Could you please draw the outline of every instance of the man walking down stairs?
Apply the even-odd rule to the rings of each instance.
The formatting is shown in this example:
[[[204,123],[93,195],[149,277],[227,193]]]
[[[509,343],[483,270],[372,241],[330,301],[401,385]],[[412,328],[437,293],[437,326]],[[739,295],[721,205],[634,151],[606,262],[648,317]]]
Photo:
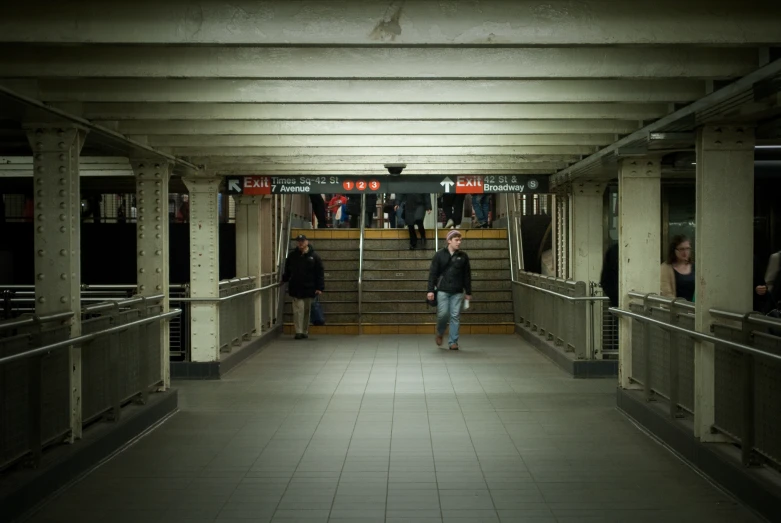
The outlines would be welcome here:
[[[460,251],[462,236],[458,230],[451,230],[446,237],[447,246],[436,253],[432,259],[429,274],[427,300],[431,303],[435,302],[437,309],[436,338],[436,345],[441,346],[445,330],[449,321],[450,325],[448,346],[452,350],[458,350],[459,329],[461,309],[465,299],[468,309],[468,303],[471,299],[471,268],[469,258],[466,253]]]

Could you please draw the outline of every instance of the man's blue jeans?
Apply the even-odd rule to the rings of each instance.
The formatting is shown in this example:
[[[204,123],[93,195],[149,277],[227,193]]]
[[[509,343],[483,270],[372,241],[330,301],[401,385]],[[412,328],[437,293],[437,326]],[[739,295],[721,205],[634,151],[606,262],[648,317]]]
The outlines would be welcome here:
[[[461,308],[464,297],[464,293],[448,293],[440,291],[437,294],[437,322],[436,331],[439,336],[443,335],[449,321],[450,325],[448,345],[457,344],[459,336],[460,316]]]
[[[479,224],[487,224],[490,210],[490,195],[486,194],[474,195],[472,200],[474,213]]]

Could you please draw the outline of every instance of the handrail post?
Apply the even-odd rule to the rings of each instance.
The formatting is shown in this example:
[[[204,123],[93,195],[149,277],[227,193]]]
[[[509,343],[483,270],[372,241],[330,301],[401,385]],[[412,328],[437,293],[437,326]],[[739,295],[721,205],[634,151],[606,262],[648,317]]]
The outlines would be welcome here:
[[[28,421],[28,444],[31,454],[31,465],[34,469],[39,467],[42,459],[43,434],[42,430],[43,402],[42,392],[43,380],[43,355],[33,357],[27,362],[28,370],[28,404],[31,410]],[[41,345],[43,325],[37,316],[33,316],[34,324],[33,330],[34,334],[29,338],[32,345]]]
[[[359,240],[359,258],[358,281],[358,331],[359,335],[363,335],[362,314],[362,287],[363,269],[364,247],[365,224],[366,214],[366,194],[362,192],[361,197],[360,233]]]
[[[645,397],[648,402],[654,401],[652,387],[651,356],[651,326],[648,322],[644,322],[642,327],[643,331],[644,370],[644,391]],[[643,313],[646,317],[650,317],[652,313],[651,306],[648,298],[652,295],[648,293],[643,299]]]
[[[437,203],[438,198],[434,198],[434,209],[433,211],[435,215],[434,243],[435,247],[435,252],[438,252],[438,241],[439,211]],[[431,195],[428,196],[431,198]]]
[[[673,330],[669,330],[670,341],[669,346],[669,391],[670,399],[669,412],[672,419],[683,417],[679,405],[679,390],[680,386],[679,365],[680,351],[679,346],[680,336]],[[669,319],[669,323],[674,326],[679,326],[680,320],[677,304],[680,298],[674,298],[670,304]]]
[[[111,334],[108,339],[109,347],[109,374],[111,378],[111,384],[109,384],[111,404],[112,407],[110,417],[111,421],[119,422],[121,414],[121,391],[120,368],[121,353],[120,334],[118,331]],[[115,327],[119,325],[121,320],[119,303],[114,301],[114,307],[110,314],[111,324]]]
[[[149,392],[149,356],[143,352],[146,350],[151,350],[152,345],[160,342],[160,339],[153,342],[149,335],[151,324],[139,325],[141,349],[138,360],[138,369],[140,394],[137,401],[142,405],[147,403]],[[149,308],[146,297],[142,297],[141,303],[135,306],[141,318],[146,318],[149,314]]]
[[[755,412],[754,389],[754,359],[753,355],[743,352],[741,356],[742,369],[741,384],[743,405],[742,412],[741,456],[742,460],[742,464],[746,467],[750,467],[756,464],[753,451],[755,444]],[[751,345],[752,333],[752,328],[748,321],[751,313],[745,314],[741,323],[741,342],[747,345]]]

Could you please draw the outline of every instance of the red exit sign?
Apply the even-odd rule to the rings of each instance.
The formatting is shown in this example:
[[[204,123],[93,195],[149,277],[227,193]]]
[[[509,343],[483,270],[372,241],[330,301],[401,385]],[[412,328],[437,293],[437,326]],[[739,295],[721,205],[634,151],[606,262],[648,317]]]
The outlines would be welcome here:
[[[242,193],[246,195],[270,195],[272,190],[270,177],[262,176],[245,176],[243,182]]]
[[[479,194],[484,192],[483,183],[483,176],[458,176],[456,182],[456,194]]]

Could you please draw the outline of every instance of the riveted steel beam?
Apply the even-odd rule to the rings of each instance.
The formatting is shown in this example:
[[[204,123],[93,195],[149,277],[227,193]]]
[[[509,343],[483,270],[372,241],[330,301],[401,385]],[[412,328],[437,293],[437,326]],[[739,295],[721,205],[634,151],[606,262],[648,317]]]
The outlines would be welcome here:
[[[221,179],[203,175],[182,178],[189,192],[190,256],[190,298],[214,298],[219,296],[219,211],[217,203],[217,196]],[[195,301],[190,304],[190,335],[191,361],[198,362],[219,361],[219,310],[217,302]]]
[[[79,176],[79,156],[86,133],[83,129],[67,124],[55,125],[30,123],[25,126],[30,144],[33,151],[34,235],[35,311],[38,316],[69,311],[74,313],[70,321],[70,337],[81,335],[81,315],[80,288],[81,282],[80,243],[81,206]],[[82,365],[81,348],[73,346],[68,349],[67,361],[60,362],[69,379],[69,423],[71,440],[80,439],[82,434]],[[50,365],[58,365],[56,358]]]
[[[130,161],[136,180],[137,230],[137,271],[138,293],[146,296],[159,294],[169,297],[169,229],[168,206],[168,189],[172,165],[157,158],[135,158]],[[170,355],[169,322],[162,322],[160,333],[160,365],[149,376],[150,380],[160,380],[163,389],[170,387]],[[168,300],[164,299],[162,305],[164,313],[169,310]]]

